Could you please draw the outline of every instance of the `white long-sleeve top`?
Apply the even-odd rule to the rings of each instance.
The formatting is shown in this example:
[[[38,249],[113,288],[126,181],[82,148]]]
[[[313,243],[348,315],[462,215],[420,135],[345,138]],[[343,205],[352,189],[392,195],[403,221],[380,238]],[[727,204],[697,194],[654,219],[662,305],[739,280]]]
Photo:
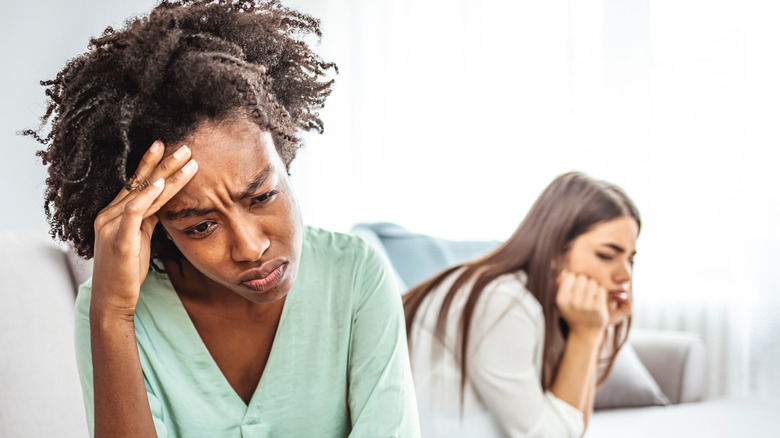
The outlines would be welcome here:
[[[585,428],[582,412],[541,388],[541,373],[545,328],[542,306],[526,288],[524,272],[502,275],[487,285],[475,308],[470,331],[467,371],[462,417],[460,413],[460,379],[457,328],[467,297],[468,284],[458,292],[450,308],[443,348],[435,356],[433,346],[442,342],[434,340],[434,332],[442,300],[462,269],[452,274],[424,300],[413,322],[411,344],[411,361],[420,414],[421,436],[426,438],[445,437],[581,437]]]

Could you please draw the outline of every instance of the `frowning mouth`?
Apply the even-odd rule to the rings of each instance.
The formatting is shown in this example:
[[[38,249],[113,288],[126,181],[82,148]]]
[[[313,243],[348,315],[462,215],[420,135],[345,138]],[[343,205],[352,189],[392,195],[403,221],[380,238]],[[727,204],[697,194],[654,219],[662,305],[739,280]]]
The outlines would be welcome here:
[[[243,274],[240,278],[240,284],[245,287],[257,292],[264,292],[274,288],[280,284],[284,278],[288,263],[282,259],[275,259],[265,263],[260,267],[249,271]]]

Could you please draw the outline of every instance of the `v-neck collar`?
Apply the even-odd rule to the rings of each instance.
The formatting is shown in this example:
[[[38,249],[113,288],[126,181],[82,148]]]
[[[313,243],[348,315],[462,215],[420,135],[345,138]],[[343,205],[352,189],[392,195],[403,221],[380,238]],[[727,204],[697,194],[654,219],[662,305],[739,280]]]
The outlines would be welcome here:
[[[246,421],[251,412],[258,412],[263,400],[263,384],[277,367],[275,358],[278,345],[286,330],[290,309],[294,304],[296,293],[295,283],[288,293],[285,300],[265,368],[248,404],[244,401],[230,384],[207,348],[173,286],[167,274],[154,272],[150,272],[149,276],[153,275],[162,287],[158,288],[151,288],[161,291],[157,298],[161,301],[160,305],[170,308],[169,314],[175,327],[180,331],[178,339],[187,339],[186,345],[176,344],[176,348],[206,367],[210,379],[206,384],[215,392],[226,396],[232,408],[243,413],[242,421]],[[198,382],[201,386],[205,382]],[[149,308],[157,307],[153,305]]]

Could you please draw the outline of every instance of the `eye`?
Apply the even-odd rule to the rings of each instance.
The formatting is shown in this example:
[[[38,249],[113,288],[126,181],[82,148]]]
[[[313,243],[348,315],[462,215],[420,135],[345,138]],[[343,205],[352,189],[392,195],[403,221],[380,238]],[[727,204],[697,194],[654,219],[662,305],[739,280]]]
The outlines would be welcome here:
[[[198,224],[184,231],[184,234],[190,237],[197,238],[202,238],[207,236],[213,232],[214,226],[217,225],[213,222],[207,221]]]
[[[601,253],[596,253],[597,257],[601,259],[606,261],[610,261],[614,260],[615,257],[613,255]]]
[[[277,189],[273,189],[273,190],[256,197],[252,199],[252,204],[264,204],[270,201],[274,196],[278,194],[278,190]]]

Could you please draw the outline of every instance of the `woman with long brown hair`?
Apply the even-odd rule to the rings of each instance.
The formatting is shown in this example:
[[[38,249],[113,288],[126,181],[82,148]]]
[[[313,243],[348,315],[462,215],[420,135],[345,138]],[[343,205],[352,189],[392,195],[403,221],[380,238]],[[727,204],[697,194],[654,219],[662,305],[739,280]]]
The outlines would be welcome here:
[[[486,256],[450,268],[412,289],[403,296],[423,437],[447,436],[578,437],[583,434],[592,411],[596,385],[606,379],[617,353],[626,340],[630,323],[632,265],[640,224],[639,213],[630,199],[616,186],[573,172],[559,176],[546,188],[511,238]]]

